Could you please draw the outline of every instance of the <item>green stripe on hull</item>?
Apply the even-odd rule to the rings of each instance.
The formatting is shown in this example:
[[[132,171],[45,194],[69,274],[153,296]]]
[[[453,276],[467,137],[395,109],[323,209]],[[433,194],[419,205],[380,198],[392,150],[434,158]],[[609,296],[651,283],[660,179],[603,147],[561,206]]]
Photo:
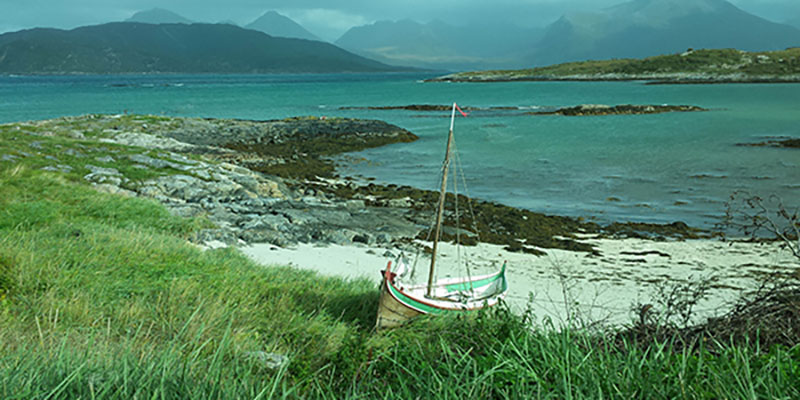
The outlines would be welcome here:
[[[396,289],[393,285],[387,282],[387,285],[392,294],[399,300],[403,303],[408,306],[416,309],[424,313],[437,315],[446,313],[452,311],[457,311],[455,310],[449,310],[437,308],[417,301]]]
[[[475,290],[491,284],[500,279],[503,279],[505,282],[505,262],[503,267],[498,275],[493,276],[483,279],[471,282],[464,282],[446,285],[445,284],[445,289],[449,292],[457,292],[469,290]],[[502,291],[505,291],[505,286]]]

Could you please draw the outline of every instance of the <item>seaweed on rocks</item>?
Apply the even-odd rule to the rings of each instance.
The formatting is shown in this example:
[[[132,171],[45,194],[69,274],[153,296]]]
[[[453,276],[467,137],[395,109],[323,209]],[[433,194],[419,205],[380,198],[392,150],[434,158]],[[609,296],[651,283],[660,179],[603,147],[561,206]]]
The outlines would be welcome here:
[[[800,138],[796,139],[789,139],[782,141],[778,142],[779,147],[790,148],[800,148]]]
[[[457,215],[455,211],[456,196],[450,192],[446,196],[444,222],[445,232],[441,238],[446,241],[455,241],[456,235],[450,232],[462,231],[460,238],[463,245],[475,245],[478,241],[506,246],[509,251],[523,251],[530,254],[543,255],[544,253],[536,248],[555,248],[578,251],[593,252],[593,246],[578,241],[574,233],[599,233],[600,227],[593,223],[582,222],[577,219],[566,217],[552,216],[481,200],[470,199],[463,195],[458,195],[459,211]],[[341,184],[337,185],[319,185],[320,189],[329,192],[339,198],[363,200],[367,206],[384,207],[401,204],[416,212],[414,219],[422,226],[430,225],[433,220],[433,211],[439,196],[438,192],[413,188],[408,186],[370,184],[363,186],[352,184]],[[428,230],[424,228],[416,238],[429,241]]]
[[[708,232],[689,226],[682,222],[663,224],[629,222],[625,223],[613,223],[605,226],[569,217],[547,215],[483,200],[471,199],[463,195],[459,195],[460,214],[450,211],[445,213],[443,225],[452,229],[459,228],[479,237],[481,242],[504,245],[509,250],[542,255],[535,248],[554,248],[577,251],[594,252],[593,246],[578,240],[575,233],[596,234],[602,237],[658,239],[693,239],[710,237]],[[428,214],[420,214],[417,221],[423,226],[431,223],[439,193],[405,186],[368,184],[363,186],[351,184],[319,185],[320,189],[341,198],[363,200],[367,206],[383,207],[402,202],[409,208],[420,212],[427,210]],[[445,202],[445,210],[455,210],[455,195],[448,193]],[[462,244],[471,244],[476,240],[461,235]],[[422,240],[429,239],[426,229],[416,237]],[[445,234],[442,239],[449,241],[455,239],[453,235]]]
[[[318,177],[331,178],[335,176],[335,165],[326,157],[342,153],[357,151],[397,143],[406,143],[415,141],[419,138],[409,131],[381,121],[338,118],[297,117],[278,121],[267,121],[273,129],[279,129],[284,133],[278,138],[271,138],[267,140],[245,140],[238,138],[223,144],[226,148],[241,152],[252,153],[269,158],[273,162],[264,162],[251,166],[257,171],[286,178],[305,179],[314,179]]]
[[[574,116],[593,116],[616,115],[647,114],[654,114],[672,112],[689,112],[708,111],[705,109],[697,106],[689,105],[636,105],[628,104],[611,106],[607,105],[585,104],[572,107],[561,108],[553,111],[539,111],[527,113],[531,115],[551,115]]]
[[[800,138],[782,138],[756,143],[745,143],[737,144],[737,146],[752,147],[768,147],[787,148],[800,149]]]
[[[617,222],[609,224],[602,229],[602,235],[608,237],[624,237],[645,239],[666,240],[667,238],[676,239],[694,239],[707,238],[711,235],[706,231],[688,226],[686,223],[678,221],[668,224],[640,223],[634,222],[621,223]]]

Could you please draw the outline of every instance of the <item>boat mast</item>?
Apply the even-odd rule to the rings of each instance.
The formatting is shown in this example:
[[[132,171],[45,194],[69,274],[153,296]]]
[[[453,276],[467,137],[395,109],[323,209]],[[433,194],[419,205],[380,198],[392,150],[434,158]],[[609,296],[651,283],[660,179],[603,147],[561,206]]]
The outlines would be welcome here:
[[[427,297],[432,297],[434,273],[437,251],[445,202],[446,196],[446,187],[448,176],[450,157],[450,151],[453,138],[454,122],[456,107],[456,103],[453,103],[450,128],[446,148],[445,158],[443,164],[443,174],[436,220],[431,261],[427,289]]]

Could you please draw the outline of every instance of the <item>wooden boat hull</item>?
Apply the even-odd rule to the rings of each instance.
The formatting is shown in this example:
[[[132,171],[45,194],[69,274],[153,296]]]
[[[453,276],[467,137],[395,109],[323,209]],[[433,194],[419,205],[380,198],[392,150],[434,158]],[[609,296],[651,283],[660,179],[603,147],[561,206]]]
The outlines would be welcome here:
[[[392,296],[387,285],[390,284],[384,277],[381,287],[381,291],[377,316],[376,327],[378,329],[392,328],[402,325],[408,321],[423,314],[423,313],[407,306],[398,300],[396,297]]]
[[[450,313],[465,312],[495,305],[504,297],[507,290],[507,284],[505,276],[505,263],[499,273],[476,277],[471,280],[450,279],[437,282],[436,298],[427,298],[423,296],[428,286],[418,286],[405,288],[396,284],[394,275],[391,271],[391,262],[384,272],[381,288],[376,324],[377,329],[391,328],[399,326],[418,316],[428,314],[437,315]],[[474,297],[465,297],[463,293],[467,291]],[[451,297],[460,295],[460,299],[448,298],[448,293]]]

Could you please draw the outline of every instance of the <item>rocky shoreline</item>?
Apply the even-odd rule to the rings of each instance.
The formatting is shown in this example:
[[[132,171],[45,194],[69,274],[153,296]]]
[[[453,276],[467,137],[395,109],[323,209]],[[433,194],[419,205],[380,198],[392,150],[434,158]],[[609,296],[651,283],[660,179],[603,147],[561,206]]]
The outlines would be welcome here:
[[[370,147],[416,140],[412,133],[381,121],[306,117],[272,121],[253,121],[166,117],[90,115],[0,126],[33,141],[26,150],[1,155],[7,163],[27,157],[43,157],[41,169],[75,175],[105,192],[151,198],[167,206],[176,215],[206,217],[216,228],[201,230],[195,240],[201,243],[216,241],[231,245],[250,243],[268,243],[281,247],[302,243],[347,245],[358,244],[388,248],[405,246],[417,239],[425,239],[432,220],[437,193],[404,186],[367,184],[336,176],[333,162],[325,157]],[[543,254],[542,249],[561,249],[593,253],[595,249],[579,240],[580,235],[591,234],[598,237],[683,238],[708,237],[705,233],[680,223],[665,225],[635,224],[613,224],[605,227],[573,218],[551,216],[459,196],[461,204],[472,203],[474,214],[446,212],[444,240],[453,240],[457,235],[468,244],[483,242],[504,246],[507,251]],[[44,142],[49,137],[59,138],[58,150],[47,152],[51,147]],[[455,196],[448,195],[447,204],[456,202]]]

